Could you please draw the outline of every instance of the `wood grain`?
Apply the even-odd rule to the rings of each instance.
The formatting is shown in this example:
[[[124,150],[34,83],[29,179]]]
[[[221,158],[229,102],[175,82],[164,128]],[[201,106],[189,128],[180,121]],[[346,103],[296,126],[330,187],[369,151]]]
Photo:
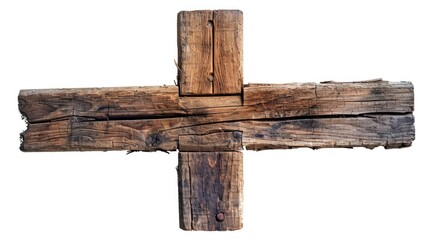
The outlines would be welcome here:
[[[231,10],[227,11],[223,10],[218,10],[213,12],[214,36],[214,56],[213,54],[214,67],[213,94],[239,94],[242,92],[243,82],[243,71],[242,67],[243,61],[243,13],[238,10]]]
[[[412,113],[414,109],[414,89],[411,82],[403,82],[372,81],[352,83],[334,82],[326,83],[252,84],[244,86],[243,97],[243,102],[235,96],[209,97],[179,97],[177,86],[151,87],[61,89],[21,90],[18,97],[20,111],[26,118],[29,123],[38,123],[80,117],[90,120],[124,120],[187,117],[183,125],[224,121],[236,121],[248,119],[256,119],[336,115],[355,115],[369,113]]]
[[[207,10],[205,11],[182,11],[178,13],[178,60],[179,70],[178,74],[179,78],[180,94],[183,95],[197,95],[212,94],[213,92],[212,86],[213,76],[213,12]]]
[[[210,152],[219,151],[237,151],[242,150],[242,133],[238,131],[220,131],[199,134],[179,135],[178,142],[178,150],[186,152],[197,152],[212,151]]]
[[[238,10],[201,11],[182,11],[177,15],[178,33],[178,86],[109,88],[21,90],[18,97],[20,111],[28,123],[27,130],[21,134],[21,151],[108,151],[112,150],[167,151],[180,150],[179,157],[178,174],[180,227],[185,230],[237,230],[242,228],[243,162],[241,150],[285,149],[302,147],[317,148],[359,147],[374,148],[380,146],[387,148],[398,148],[410,146],[415,137],[414,120],[414,89],[410,82],[393,83],[380,80],[350,83],[334,82],[296,84],[252,84],[243,86],[243,13]]]
[[[185,230],[202,230],[206,231],[223,230],[237,230],[242,228],[242,207],[243,185],[243,164],[241,152],[179,152],[178,176],[179,196],[179,207],[180,227]],[[216,218],[217,214],[222,214],[223,219]]]
[[[201,95],[214,95],[241,94],[243,84],[242,63],[243,59],[242,50],[243,19],[242,12],[238,10],[218,10],[214,11],[183,11],[178,14],[178,57],[179,55],[178,71],[180,91],[180,96]]]
[[[51,89],[21,90],[18,98],[20,111],[26,118],[29,123],[45,122],[66,119],[73,117],[78,117],[97,120],[120,119],[132,119],[164,117],[186,115],[185,108],[180,107],[179,103],[178,88],[175,86],[163,86],[161,87],[133,87],[111,88],[85,88],[63,89]]]
[[[281,119],[249,120],[190,125],[186,127],[182,125],[184,118],[179,118],[144,120],[85,121],[85,119],[73,118],[66,120],[34,124],[29,124],[28,129],[22,133],[22,140],[21,151],[107,151],[111,150],[174,151],[178,149],[179,136],[193,134],[206,134],[215,132],[242,131],[243,144],[248,150],[282,149],[305,147],[313,148],[342,147],[362,147],[373,148],[379,146],[389,148],[410,146],[414,138],[414,119],[412,114],[386,115],[367,114],[356,116],[342,116]]]
[[[242,106],[242,98],[240,95],[222,96],[217,96],[211,95],[213,96],[197,96],[199,97],[191,96],[183,96],[179,98],[179,108],[185,109],[189,109],[202,108],[209,109],[213,108],[224,107],[228,108],[236,106],[237,107]]]
[[[254,84],[245,86],[242,105],[232,100],[232,106],[220,106],[221,98],[217,98],[214,104],[208,98],[194,106],[188,99],[186,106],[176,92],[177,87],[114,88],[88,89],[24,90],[19,94],[20,112],[29,119],[28,129],[22,133],[22,141],[21,150],[26,151],[70,151],[115,150],[172,151],[177,149],[179,135],[204,134],[223,131],[240,131],[243,135],[243,144],[248,149],[260,150],[264,149],[306,147],[316,148],[331,147],[401,147],[410,146],[414,136],[414,119],[412,114],[414,107],[414,95],[412,83],[406,82],[392,83],[384,81],[352,83],[292,84],[273,85],[269,84]]]

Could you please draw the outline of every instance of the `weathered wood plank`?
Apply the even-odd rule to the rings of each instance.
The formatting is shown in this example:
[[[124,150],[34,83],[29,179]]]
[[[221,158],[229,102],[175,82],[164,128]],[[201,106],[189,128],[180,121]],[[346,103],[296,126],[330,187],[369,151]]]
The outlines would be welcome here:
[[[373,148],[379,146],[387,148],[410,146],[414,138],[414,118],[412,114],[366,114],[357,116],[347,115],[278,119],[273,118],[262,120],[222,121],[217,123],[206,124],[182,125],[188,117],[162,119],[129,120],[91,121],[81,118],[73,118],[66,120],[34,124],[29,124],[27,130],[23,132],[21,150],[26,151],[89,151],[96,150],[107,151],[112,150],[173,151],[178,149],[179,136],[194,134],[204,134],[220,132],[237,131],[242,131],[243,145],[248,149],[256,150],[273,149],[282,149],[304,147],[315,148],[338,147],[362,147]]]
[[[185,230],[202,230],[206,231],[223,230],[237,230],[242,228],[242,207],[243,185],[243,161],[241,152],[179,152],[178,176],[179,196],[179,207],[180,227]]]
[[[239,94],[242,92],[243,82],[243,69],[242,65],[243,61],[243,13],[239,10],[217,10],[213,12],[214,36],[214,53],[213,58],[214,68],[213,91],[214,94]]]
[[[316,84],[317,83],[289,84],[261,84],[251,85],[245,88],[243,102],[245,106],[264,106],[254,109],[273,117],[314,116],[352,114],[374,113],[379,112],[406,113],[413,112],[414,108],[414,89],[411,82],[368,81],[370,82],[357,82],[353,83],[341,82],[335,82]]]
[[[193,97],[184,96],[179,98],[179,108],[185,109],[206,108],[232,107],[236,106],[241,106],[242,104],[242,98],[240,95],[222,96],[217,96],[211,95],[213,96],[200,96],[196,97],[192,96]],[[207,105],[210,104],[210,106]]]
[[[294,147],[353,147],[362,146],[372,148],[376,146],[394,147],[399,146],[409,146],[414,138],[414,129],[412,113],[414,108],[414,96],[412,83],[406,82],[392,83],[383,81],[352,83],[292,84],[271,85],[261,84],[248,85],[244,88],[243,103],[235,96],[215,97],[214,102],[203,96],[200,101],[191,101],[187,98],[180,98],[177,93],[177,87],[112,88],[88,89],[21,90],[19,97],[20,110],[29,121],[28,130],[22,134],[23,142],[21,147],[22,151],[130,150],[142,150],[146,151],[165,150],[177,150],[178,135],[203,134],[226,130],[243,132],[243,144],[249,149],[289,148]],[[204,107],[212,105],[216,107]]]
[[[176,86],[158,87],[103,88],[71,89],[21,90],[18,97],[20,110],[29,123],[44,122],[75,117],[84,117],[88,119],[107,120],[169,118],[191,116],[182,124],[208,123],[221,121],[235,121],[249,119],[281,118],[292,117],[359,114],[372,113],[412,113],[414,108],[414,90],[411,82],[401,82],[373,81],[365,83],[361,82],[353,83],[327,83],[317,84],[313,83],[301,84],[297,83],[287,84],[252,84],[244,87],[242,107],[237,96],[205,97],[198,101],[178,97]]]
[[[306,147],[315,149],[322,148],[344,148],[363,147],[371,149],[380,146],[387,148],[398,148],[410,146],[415,137],[414,118],[410,113],[403,115],[367,115],[355,117],[338,117],[298,119],[282,121],[259,121],[251,126],[249,123],[243,134],[243,142],[247,150],[283,149]]]
[[[178,57],[179,55],[178,71],[180,91],[180,95],[212,95],[241,94],[242,90],[243,82],[242,64],[243,60],[242,49],[243,16],[241,11],[237,10],[218,10],[214,11],[183,11],[178,14]]]
[[[180,92],[181,95],[197,95],[212,94],[213,92],[212,84],[213,78],[213,11],[182,11],[178,13],[178,59],[179,70],[178,74],[179,78]]]
[[[203,152],[226,151],[237,151],[242,150],[242,133],[238,131],[218,131],[211,133],[206,133],[195,135],[196,134],[184,135],[179,135],[178,142],[178,150],[186,152]]]
[[[132,87],[110,88],[90,88],[56,89],[21,90],[18,97],[19,105],[19,109],[26,118],[29,123],[42,122],[65,119],[73,117],[84,117],[90,119],[104,120],[111,119],[127,119],[164,117],[186,115],[185,108],[179,106],[179,98],[176,86],[164,86],[162,87]]]

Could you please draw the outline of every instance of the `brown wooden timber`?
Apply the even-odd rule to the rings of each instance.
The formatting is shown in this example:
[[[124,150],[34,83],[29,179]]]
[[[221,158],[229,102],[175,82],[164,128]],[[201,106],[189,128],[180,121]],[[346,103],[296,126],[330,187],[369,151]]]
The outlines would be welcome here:
[[[203,230],[207,231],[220,230],[237,230],[242,228],[242,207],[243,185],[243,161],[241,152],[179,152],[178,176],[179,188],[179,209],[180,227],[185,230]]]
[[[243,45],[242,41],[243,19],[242,12],[238,10],[228,10],[206,11],[183,11],[178,13],[178,75],[179,79],[180,95],[214,95],[241,94],[243,82],[242,65],[242,49]]]
[[[214,38],[214,50],[213,61],[214,67],[213,90],[213,94],[239,94],[242,92],[243,82],[242,61],[243,62],[243,13],[238,10],[219,10],[213,12]]]
[[[179,135],[178,142],[179,142],[178,149],[185,152],[197,152],[212,151],[210,152],[219,151],[237,151],[242,150],[242,133],[238,131],[219,131],[215,132],[211,132],[204,134]]]
[[[178,174],[180,225],[183,230],[237,230],[242,228],[242,154],[233,150],[242,150],[242,133],[238,131],[224,131],[220,128],[213,131],[205,132],[178,134],[177,147],[180,151],[179,155]],[[187,110],[199,108],[196,118],[204,118],[206,108],[226,108],[242,106],[242,12],[237,10],[212,11],[210,16],[206,11],[180,12],[178,17],[179,31],[178,45],[179,51],[179,66],[178,75],[180,92],[179,105]],[[162,134],[155,134],[151,138],[162,142],[163,138]],[[190,123],[188,119],[182,118],[185,124]],[[198,123],[194,121],[193,126]]]
[[[241,106],[242,104],[242,98],[240,95],[222,96],[217,96],[213,95],[211,96],[203,96],[193,97],[183,96],[179,98],[179,105],[181,108],[188,109],[203,108],[207,108],[209,103],[210,104],[211,104],[209,108],[220,107],[228,107]]]
[[[199,123],[206,123],[224,121],[237,121],[249,119],[257,119],[341,115],[354,115],[370,113],[412,113],[414,108],[414,91],[412,83],[405,82],[370,81],[368,82],[341,82],[319,83],[263,84],[251,84],[244,87],[243,92],[243,103],[235,96],[211,97],[179,97],[176,86],[146,87],[100,88],[21,90],[18,97],[20,110],[29,123],[36,123],[80,117],[90,120],[120,120],[166,118],[184,117],[183,126]],[[229,99],[226,103],[221,99]],[[201,99],[197,103],[194,99]]]
[[[236,105],[229,107],[188,108],[181,105],[177,92],[173,94],[177,87],[122,88],[43,90],[22,90],[19,96],[20,110],[29,122],[27,130],[22,133],[23,142],[20,148],[24,151],[140,150],[149,151],[161,150],[170,151],[176,150],[179,136],[190,134],[205,134],[223,131],[241,131],[243,135],[243,144],[248,149],[260,150],[264,149],[306,147],[318,148],[329,147],[400,147],[409,146],[414,138],[414,122],[412,114],[414,106],[413,85],[407,82],[392,83],[383,81],[377,82],[306,84],[260,85],[250,85],[244,88],[243,105]],[[208,107],[212,104],[207,98]]]
[[[182,11],[178,13],[177,30],[178,28],[178,57],[180,93],[182,95],[191,95],[212,94],[213,68],[213,11]]]
[[[27,131],[23,132],[21,150],[26,151],[90,151],[131,150],[154,151],[158,150],[173,151],[178,149],[179,135],[196,134],[204,134],[229,131],[241,131],[243,135],[243,145],[249,150],[282,149],[305,147],[313,148],[352,147],[361,147],[374,148],[378,146],[383,146],[387,148],[410,146],[414,138],[414,119],[412,114],[388,115],[367,114],[358,116],[336,116],[319,118],[315,117],[307,118],[285,119],[249,120],[192,125],[185,127],[181,124],[185,118],[179,118],[144,120],[87,121],[79,118],[35,124],[29,124]]]
[[[114,150],[169,151],[180,150],[178,167],[179,207],[180,227],[185,230],[236,230],[242,228],[243,166],[242,148],[256,150],[307,147],[311,148],[360,147],[373,148],[381,145],[387,148],[409,147],[414,139],[414,91],[411,82],[390,83],[379,79],[370,81],[349,83],[333,82],[294,84],[254,84],[243,86],[242,52],[243,13],[238,10],[219,10],[215,11],[186,11],[178,13],[178,86],[74,89],[22,90],[18,96],[20,113],[28,120],[28,129],[22,133],[21,151],[73,151]]]

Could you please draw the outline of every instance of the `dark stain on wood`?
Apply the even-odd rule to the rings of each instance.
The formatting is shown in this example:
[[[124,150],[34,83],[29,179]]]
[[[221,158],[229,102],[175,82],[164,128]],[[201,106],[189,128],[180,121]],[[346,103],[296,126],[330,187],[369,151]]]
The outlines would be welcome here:
[[[255,133],[255,138],[260,138],[258,139],[264,138],[264,135],[259,133],[257,133],[256,135]]]
[[[380,87],[375,88],[371,89],[371,95],[380,95],[384,94],[384,90]]]
[[[147,141],[146,141],[149,146],[155,148],[159,147],[165,140],[165,138],[161,133],[157,132],[157,133],[150,134],[147,139]]]
[[[324,126],[323,122],[319,121],[317,120],[319,119],[305,119],[301,120],[295,120],[295,122],[300,128],[308,130],[312,130],[317,128],[322,129],[324,128]]]

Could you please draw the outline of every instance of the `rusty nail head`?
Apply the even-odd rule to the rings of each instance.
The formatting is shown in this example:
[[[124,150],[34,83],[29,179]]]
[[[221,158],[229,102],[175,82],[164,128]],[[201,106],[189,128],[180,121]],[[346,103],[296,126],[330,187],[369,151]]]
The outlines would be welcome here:
[[[223,221],[225,217],[223,212],[220,212],[216,214],[216,219],[218,222],[222,222]]]

